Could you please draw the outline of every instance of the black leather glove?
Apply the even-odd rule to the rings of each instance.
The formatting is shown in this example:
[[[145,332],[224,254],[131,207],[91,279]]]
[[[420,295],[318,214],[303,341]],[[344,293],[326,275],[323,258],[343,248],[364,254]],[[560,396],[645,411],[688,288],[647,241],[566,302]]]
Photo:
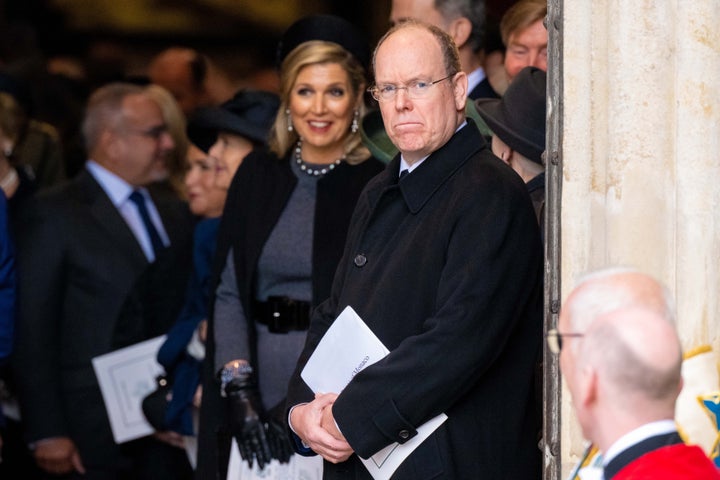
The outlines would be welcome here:
[[[294,452],[294,450],[288,433],[285,427],[274,419],[270,419],[267,425],[267,436],[270,442],[273,458],[277,459],[280,463],[287,463]]]
[[[266,429],[265,415],[257,385],[252,373],[242,373],[237,377],[232,379],[225,384],[224,391],[227,401],[229,422],[231,432],[238,444],[241,456],[252,469],[254,459],[261,469],[271,461],[273,453]]]

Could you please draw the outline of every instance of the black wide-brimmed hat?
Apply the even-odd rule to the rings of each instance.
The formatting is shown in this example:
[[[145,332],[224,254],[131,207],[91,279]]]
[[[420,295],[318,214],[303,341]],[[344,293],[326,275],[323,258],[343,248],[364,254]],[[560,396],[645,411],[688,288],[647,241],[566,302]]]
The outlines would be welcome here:
[[[211,147],[220,131],[233,133],[246,138],[255,143],[267,144],[269,133],[276,116],[280,103],[277,95],[264,91],[248,89],[241,89],[232,98],[218,107],[206,107],[198,109],[188,118],[187,133],[190,141],[206,152]]]
[[[542,164],[542,154],[545,149],[546,121],[546,72],[534,67],[526,67],[514,78],[501,99],[476,99],[475,105],[480,115],[496,136],[511,148],[530,160]]]
[[[286,56],[294,49],[304,42],[316,40],[336,43],[352,54],[367,71],[370,60],[370,48],[367,40],[358,28],[348,21],[338,16],[323,14],[305,16],[292,24],[284,33],[278,45],[276,62],[279,69]]]

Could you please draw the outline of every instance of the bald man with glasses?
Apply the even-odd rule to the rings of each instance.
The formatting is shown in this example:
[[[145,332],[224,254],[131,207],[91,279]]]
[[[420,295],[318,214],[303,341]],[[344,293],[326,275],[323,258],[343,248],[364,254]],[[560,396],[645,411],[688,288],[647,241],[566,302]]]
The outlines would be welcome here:
[[[624,268],[611,268],[594,272],[583,278],[569,296],[560,313],[558,329],[547,333],[549,348],[560,357],[560,367],[571,394],[574,407],[585,437],[597,447],[602,455],[604,480],[663,479],[686,480],[694,479],[713,480],[720,479],[720,473],[699,447],[685,445],[679,435],[674,421],[675,403],[682,386],[681,370],[682,352],[675,326],[674,302],[667,289],[653,278],[636,270]]]
[[[418,427],[443,412],[449,418],[413,451],[391,476],[395,480],[491,478],[497,480],[540,479],[540,453],[536,440],[541,420],[535,407],[534,372],[542,341],[542,254],[539,233],[530,198],[520,177],[492,153],[466,113],[467,75],[461,71],[457,51],[450,37],[439,28],[414,21],[397,24],[380,40],[374,55],[375,85],[369,90],[378,101],[388,135],[400,151],[381,174],[371,180],[358,201],[330,297],[313,313],[306,346],[289,389],[290,425],[297,435],[298,453],[324,457],[324,479],[371,479],[358,457],[366,458],[394,443],[404,444],[418,434]],[[391,352],[384,359],[361,370],[342,391],[315,397],[299,376],[304,364],[336,317],[349,304]]]

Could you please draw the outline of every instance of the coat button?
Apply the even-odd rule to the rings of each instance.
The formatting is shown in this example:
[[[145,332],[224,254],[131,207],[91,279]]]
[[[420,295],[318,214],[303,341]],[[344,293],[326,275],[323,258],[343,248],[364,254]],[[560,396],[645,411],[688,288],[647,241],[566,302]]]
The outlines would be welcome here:
[[[354,259],[354,264],[358,267],[363,267],[367,262],[367,258],[362,254],[358,254]]]
[[[403,440],[405,440],[409,438],[410,436],[410,432],[407,430],[400,430],[398,433],[399,438]]]

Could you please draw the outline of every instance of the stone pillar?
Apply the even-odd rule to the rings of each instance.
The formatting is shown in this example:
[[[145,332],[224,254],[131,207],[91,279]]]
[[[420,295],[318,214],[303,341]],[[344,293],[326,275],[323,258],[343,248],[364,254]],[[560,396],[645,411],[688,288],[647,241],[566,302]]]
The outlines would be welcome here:
[[[662,279],[674,293],[678,304],[679,329],[685,349],[707,343],[720,353],[720,26],[720,0],[628,1],[614,0],[564,1],[563,42],[563,90],[561,250],[562,297],[566,297],[579,273],[609,265],[633,265]],[[582,450],[582,438],[565,389],[562,404],[562,461],[564,478]]]

